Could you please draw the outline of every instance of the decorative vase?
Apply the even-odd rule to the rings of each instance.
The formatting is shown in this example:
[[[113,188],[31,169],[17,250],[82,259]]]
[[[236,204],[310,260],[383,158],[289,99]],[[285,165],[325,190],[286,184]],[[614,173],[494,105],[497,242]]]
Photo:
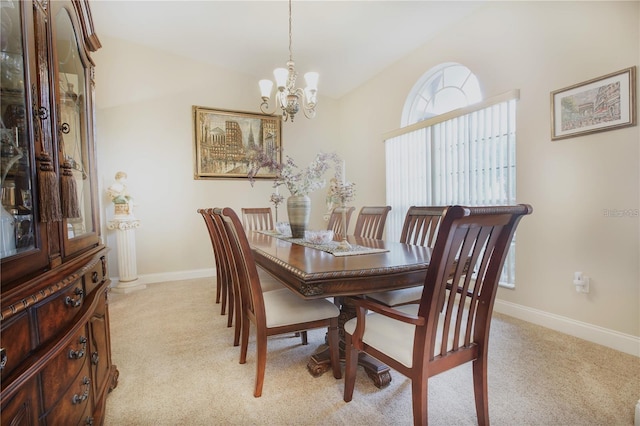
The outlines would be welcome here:
[[[311,204],[310,196],[305,195],[297,195],[291,196],[287,199],[287,209],[292,236],[294,238],[304,238],[304,234],[310,220]]]

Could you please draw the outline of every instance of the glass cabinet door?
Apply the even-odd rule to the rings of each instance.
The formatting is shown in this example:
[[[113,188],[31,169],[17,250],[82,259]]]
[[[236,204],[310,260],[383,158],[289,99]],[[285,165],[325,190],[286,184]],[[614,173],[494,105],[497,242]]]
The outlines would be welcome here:
[[[33,156],[31,140],[29,94],[25,83],[28,79],[26,73],[28,65],[25,59],[24,48],[25,42],[21,7],[27,4],[16,0],[2,0],[0,4],[1,19],[0,52],[0,149],[1,166],[0,170],[1,196],[0,259],[4,259],[36,248],[34,216],[34,181],[34,175],[32,167]]]
[[[90,147],[89,121],[92,117],[88,116],[90,92],[88,85],[89,77],[89,69],[85,64],[87,60],[83,54],[78,41],[79,33],[73,25],[69,12],[65,7],[54,11],[54,46],[57,65],[56,82],[58,125],[57,131],[62,213],[65,220],[66,229],[63,230],[68,252],[72,252],[84,244],[80,242],[97,234],[92,193],[94,184],[91,171],[92,154]]]

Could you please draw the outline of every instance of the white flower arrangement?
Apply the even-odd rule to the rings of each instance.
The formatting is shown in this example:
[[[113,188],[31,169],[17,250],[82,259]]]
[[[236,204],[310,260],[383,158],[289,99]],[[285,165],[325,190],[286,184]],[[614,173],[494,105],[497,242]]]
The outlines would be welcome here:
[[[324,175],[332,166],[336,171],[336,177],[340,180],[341,174],[339,165],[342,163],[339,157],[334,153],[322,153],[317,154],[313,161],[304,169],[300,169],[291,157],[287,156],[285,162],[279,163],[275,160],[276,156],[261,150],[256,150],[252,156],[248,174],[248,177],[252,185],[259,170],[264,167],[277,174],[273,186],[277,187],[284,184],[293,196],[302,195],[306,195],[325,186],[326,182]]]
[[[331,179],[326,199],[328,212],[332,211],[334,206],[344,206],[355,199],[355,184],[350,182],[344,182],[337,177]]]

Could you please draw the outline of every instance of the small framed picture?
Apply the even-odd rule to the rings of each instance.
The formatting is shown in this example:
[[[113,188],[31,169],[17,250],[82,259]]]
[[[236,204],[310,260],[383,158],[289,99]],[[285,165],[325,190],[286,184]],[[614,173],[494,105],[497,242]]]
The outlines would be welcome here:
[[[558,90],[551,92],[551,139],[555,140],[584,135],[636,125],[636,107],[635,90],[636,66],[629,68]]]
[[[232,111],[219,110],[203,107],[193,106],[195,146],[195,179],[228,178],[248,178],[248,174],[252,157],[259,151],[275,156],[274,160],[280,163],[282,147],[281,134],[281,126],[282,120],[280,116]],[[262,168],[254,178],[276,178],[275,173]]]

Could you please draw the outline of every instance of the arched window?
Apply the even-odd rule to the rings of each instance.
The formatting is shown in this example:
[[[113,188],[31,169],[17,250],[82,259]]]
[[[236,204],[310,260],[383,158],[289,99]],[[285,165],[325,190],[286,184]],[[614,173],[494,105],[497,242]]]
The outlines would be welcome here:
[[[444,113],[482,101],[482,94],[477,77],[466,66],[456,63],[444,63],[433,68],[423,75],[413,87],[405,103],[402,116],[401,128]]]
[[[387,238],[398,241],[406,211],[413,205],[440,206],[458,204],[474,206],[481,205],[507,205],[516,203],[516,174],[516,103],[520,93],[516,90],[483,101],[478,79],[466,66],[455,63],[445,63],[432,68],[417,81],[406,100],[402,115],[402,128],[385,135],[387,204],[393,207],[387,219]],[[501,285],[513,287],[515,282],[515,240],[513,241],[501,280]]]

